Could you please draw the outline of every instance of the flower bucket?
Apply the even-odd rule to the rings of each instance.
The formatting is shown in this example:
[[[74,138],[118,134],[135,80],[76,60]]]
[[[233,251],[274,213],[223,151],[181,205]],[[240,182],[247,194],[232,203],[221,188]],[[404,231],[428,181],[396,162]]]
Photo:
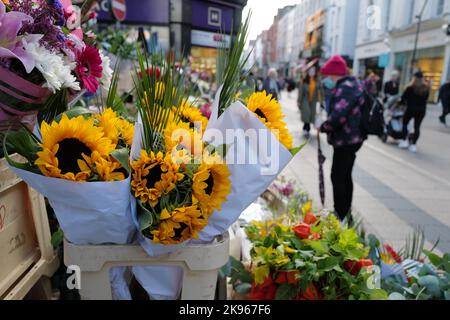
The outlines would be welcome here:
[[[11,127],[19,127],[21,123],[31,129],[33,128],[36,122],[38,112],[44,105],[52,93],[47,89],[26,80],[14,73],[0,66],[0,130],[5,130]]]

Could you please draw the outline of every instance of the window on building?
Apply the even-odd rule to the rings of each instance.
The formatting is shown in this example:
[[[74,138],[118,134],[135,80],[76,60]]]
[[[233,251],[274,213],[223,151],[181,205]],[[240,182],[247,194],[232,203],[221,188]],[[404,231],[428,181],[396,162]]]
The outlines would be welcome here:
[[[439,16],[443,14],[444,12],[444,10],[445,0],[438,0],[437,11],[437,15]]]

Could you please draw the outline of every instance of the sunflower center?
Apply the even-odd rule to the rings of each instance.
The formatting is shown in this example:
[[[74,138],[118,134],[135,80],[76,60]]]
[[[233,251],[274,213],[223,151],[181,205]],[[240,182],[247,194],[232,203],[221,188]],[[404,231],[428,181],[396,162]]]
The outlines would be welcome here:
[[[184,223],[180,223],[180,226],[182,227],[174,229],[175,233],[174,237],[172,237],[176,240],[182,238],[182,233],[187,227],[188,229],[188,225]]]
[[[214,179],[212,174],[211,171],[208,178],[205,182],[207,185],[206,189],[205,187],[205,192],[207,195],[211,195],[213,191],[214,183]]]
[[[147,188],[154,188],[156,183],[161,180],[163,172],[160,165],[157,165],[152,168],[146,178],[147,180],[147,185],[146,183]]]
[[[70,173],[76,173],[80,172],[80,170],[77,161],[79,159],[83,159],[82,154],[85,154],[86,156],[90,156],[92,152],[91,149],[78,139],[72,138],[62,140],[59,144],[59,148],[56,154],[56,158],[58,159],[59,167],[62,174]]]
[[[258,108],[259,109],[256,109],[254,113],[258,115],[258,116],[266,121],[267,121],[267,117],[265,115],[262,111],[262,110]]]
[[[181,121],[189,124],[189,128],[192,129],[196,128],[195,127],[195,125],[191,120],[184,116],[181,116],[180,119]]]

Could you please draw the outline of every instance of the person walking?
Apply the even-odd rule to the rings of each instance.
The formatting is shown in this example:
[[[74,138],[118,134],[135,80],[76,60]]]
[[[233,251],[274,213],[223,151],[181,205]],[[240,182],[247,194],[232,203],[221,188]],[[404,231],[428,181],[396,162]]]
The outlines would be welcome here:
[[[394,70],[391,75],[391,77],[390,81],[386,82],[384,86],[384,101],[385,103],[391,98],[400,94],[400,86],[399,82],[400,78],[400,74],[398,70]]]
[[[273,68],[268,71],[268,75],[263,84],[263,90],[265,90],[267,94],[271,94],[273,98],[277,100],[278,101],[280,97],[280,85],[278,81],[278,74],[276,70],[276,69]]]
[[[321,81],[319,80],[319,76],[315,66],[313,66],[307,71],[307,75],[299,81],[298,106],[300,110],[301,114],[301,119],[304,124],[303,127],[303,132],[307,140],[310,136],[311,126],[315,124],[317,103],[321,103],[323,95]]]
[[[403,149],[408,149],[412,152],[417,152],[417,148],[416,145],[419,139],[421,125],[426,115],[427,104],[430,92],[430,88],[428,83],[424,79],[423,73],[419,71],[414,74],[413,79],[404,92],[401,99],[401,104],[406,106],[406,110],[403,121],[403,130],[402,139],[399,143],[399,147]],[[414,134],[412,135],[411,144],[408,138],[408,123],[414,119]]]
[[[441,115],[439,118],[440,122],[445,125],[446,125],[446,117],[450,112],[450,80],[449,80],[441,87],[439,92],[438,103],[441,102],[443,109],[442,117]]]
[[[353,196],[353,186],[352,173],[357,154],[367,137],[363,133],[361,129],[362,107],[365,101],[363,84],[354,77],[348,75],[348,71],[346,62],[341,56],[338,55],[331,57],[321,69],[322,75],[328,77],[334,85],[330,102],[330,113],[327,120],[321,126],[320,131],[328,135],[328,141],[334,148],[331,176],[333,187],[334,202],[335,212],[341,221],[351,218],[351,211]]]

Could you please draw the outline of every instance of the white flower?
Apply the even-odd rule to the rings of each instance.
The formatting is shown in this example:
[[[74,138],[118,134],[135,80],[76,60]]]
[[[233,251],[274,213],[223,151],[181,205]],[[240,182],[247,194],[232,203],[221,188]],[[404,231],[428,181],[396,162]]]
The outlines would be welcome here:
[[[47,88],[54,93],[62,89],[67,88],[79,91],[81,90],[76,78],[71,72],[73,65],[64,61],[64,57],[61,55],[53,53],[44,47],[40,46],[38,42],[33,41],[25,43],[25,51],[32,56],[35,63],[35,67],[41,72],[46,82],[43,87]]]
[[[111,84],[112,74],[113,76],[113,71],[110,65],[111,65],[111,61],[109,57],[110,56],[105,55],[101,49],[100,51],[100,55],[102,62],[102,77],[100,81],[101,85],[102,85],[103,89],[108,90]]]

